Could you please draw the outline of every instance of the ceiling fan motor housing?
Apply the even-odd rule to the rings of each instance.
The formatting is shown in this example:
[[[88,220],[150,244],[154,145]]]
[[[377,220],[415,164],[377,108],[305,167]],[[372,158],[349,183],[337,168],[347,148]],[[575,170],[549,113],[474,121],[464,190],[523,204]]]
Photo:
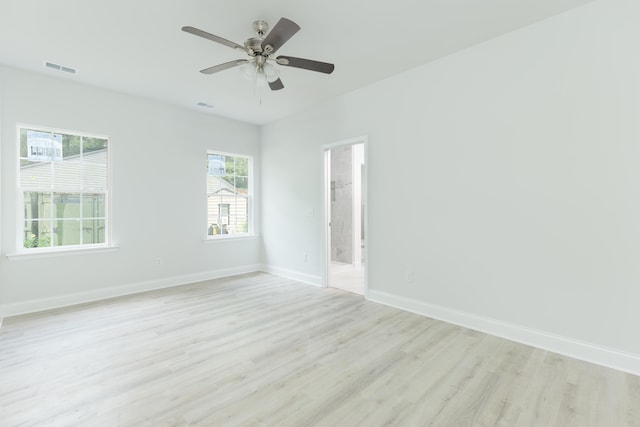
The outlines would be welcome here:
[[[263,47],[262,43],[269,28],[268,22],[260,20],[253,23],[253,29],[257,37],[253,37],[246,40],[244,44],[247,49],[253,53],[252,57],[253,56],[260,55],[270,55],[273,50],[273,46],[269,45]]]
[[[263,53],[262,52],[261,40],[257,38],[250,38],[245,41],[244,46],[253,53],[252,57],[253,56]]]

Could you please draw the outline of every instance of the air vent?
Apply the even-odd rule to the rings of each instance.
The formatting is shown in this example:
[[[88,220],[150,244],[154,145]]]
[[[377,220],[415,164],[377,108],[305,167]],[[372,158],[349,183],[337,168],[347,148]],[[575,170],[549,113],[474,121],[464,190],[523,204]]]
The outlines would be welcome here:
[[[198,102],[196,105],[200,107],[207,108],[214,108],[214,106],[210,104],[208,104],[204,102]]]
[[[44,67],[50,69],[54,70],[71,74],[77,74],[77,69],[70,67],[62,65],[47,61],[44,62]]]

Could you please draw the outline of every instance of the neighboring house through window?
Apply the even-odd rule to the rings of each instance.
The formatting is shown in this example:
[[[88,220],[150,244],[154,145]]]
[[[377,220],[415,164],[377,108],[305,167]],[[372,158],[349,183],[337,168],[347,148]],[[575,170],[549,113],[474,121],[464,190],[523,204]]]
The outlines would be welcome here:
[[[208,238],[214,238],[226,235],[236,235],[249,234],[251,230],[250,211],[251,189],[250,183],[252,162],[250,157],[246,156],[216,152],[208,152],[207,157],[208,171],[207,176],[207,204]]]
[[[109,138],[66,131],[60,131],[39,127],[19,126],[19,199],[21,230],[18,247],[24,250],[81,246],[108,246],[109,239]]]

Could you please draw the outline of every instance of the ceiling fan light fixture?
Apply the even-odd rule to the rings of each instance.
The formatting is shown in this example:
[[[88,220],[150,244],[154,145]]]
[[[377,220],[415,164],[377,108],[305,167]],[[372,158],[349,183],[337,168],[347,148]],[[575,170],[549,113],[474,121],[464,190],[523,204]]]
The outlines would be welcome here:
[[[257,70],[256,77],[255,81],[256,87],[261,88],[265,87],[269,84],[268,83],[267,77],[263,70],[258,69],[260,70]]]
[[[244,78],[246,80],[252,81],[254,80],[256,75],[257,69],[256,63],[253,61],[249,61],[238,68],[241,74]]]
[[[272,65],[266,62],[263,66],[263,71],[265,75],[267,82],[271,83],[276,81],[279,77],[280,76],[280,72],[277,68]]]
[[[266,63],[259,64],[254,61],[250,61],[240,66],[239,70],[246,80],[254,82],[257,86],[262,87],[270,83],[277,81],[280,75],[280,70],[272,65],[265,62]]]

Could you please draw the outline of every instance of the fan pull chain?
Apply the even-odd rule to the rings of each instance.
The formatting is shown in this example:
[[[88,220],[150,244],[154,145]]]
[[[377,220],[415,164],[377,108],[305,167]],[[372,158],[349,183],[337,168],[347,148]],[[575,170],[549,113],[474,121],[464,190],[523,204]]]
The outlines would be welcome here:
[[[258,83],[260,68],[259,64],[256,64],[256,71],[254,74],[254,94],[252,95],[256,96],[257,95],[259,101],[259,105],[262,105],[262,96],[264,91],[264,87]]]

